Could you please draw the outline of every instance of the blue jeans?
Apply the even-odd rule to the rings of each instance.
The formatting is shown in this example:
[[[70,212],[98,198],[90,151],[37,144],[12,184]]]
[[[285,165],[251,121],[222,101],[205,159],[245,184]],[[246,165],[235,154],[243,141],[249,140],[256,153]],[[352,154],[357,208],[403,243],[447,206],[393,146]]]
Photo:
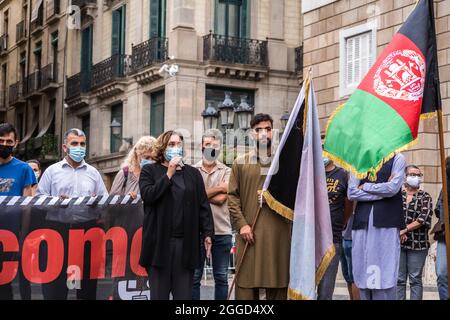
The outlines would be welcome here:
[[[448,278],[447,267],[446,250],[446,246],[444,241],[438,241],[437,246],[436,269],[437,279],[437,283],[440,300],[448,300]]]
[[[423,291],[422,278],[423,270],[428,252],[428,249],[420,250],[413,250],[402,248],[400,254],[399,270],[397,286],[397,300],[406,300],[406,287],[407,279],[409,278],[410,287],[411,291],[410,300],[422,300],[423,296]]]
[[[340,258],[341,262],[341,267],[343,275],[344,278],[347,283],[347,284],[351,284],[355,281],[353,281],[352,262],[352,240],[346,240],[344,239],[342,243],[342,253]]]
[[[232,245],[232,235],[216,235],[212,245],[211,256],[212,254],[212,267],[215,284],[215,300],[227,300],[228,290],[228,270],[230,259],[230,252]],[[194,275],[192,298],[194,300],[200,300],[200,284],[203,273],[203,267],[205,263],[206,255],[203,242],[201,243],[201,268],[195,270]]]

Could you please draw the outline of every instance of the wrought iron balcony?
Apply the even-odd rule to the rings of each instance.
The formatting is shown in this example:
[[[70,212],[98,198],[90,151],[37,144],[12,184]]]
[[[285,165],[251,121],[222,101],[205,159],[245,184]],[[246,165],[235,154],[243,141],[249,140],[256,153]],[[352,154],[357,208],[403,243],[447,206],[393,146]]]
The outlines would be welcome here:
[[[50,91],[57,88],[58,86],[57,80],[58,72],[58,64],[54,64],[52,63],[47,65],[41,69],[41,89],[44,91]]]
[[[67,91],[66,93],[67,99],[70,99],[80,95],[82,91],[81,84],[81,73],[78,73],[68,78],[67,79]]]
[[[16,27],[16,43],[19,43],[26,40],[26,25],[24,20],[23,20],[17,24]]]
[[[7,53],[8,49],[8,34],[3,34],[0,38],[0,55]]]
[[[39,13],[37,19],[32,22],[31,25],[31,33],[33,34],[38,32],[42,30],[43,26],[43,11],[41,10],[39,10]]]
[[[131,55],[132,73],[137,72],[143,69],[156,63],[163,62],[168,59],[168,39],[166,38],[152,37],[152,38],[139,44],[132,47],[132,57]]]
[[[47,5],[47,13],[46,18],[47,16],[47,22],[51,22],[57,19],[59,14],[60,14],[60,0],[50,0]]]
[[[268,65],[268,42],[259,40],[233,37],[229,37],[211,33],[203,37],[204,44],[204,60],[207,61],[221,62],[233,64],[242,64],[267,67]]]
[[[37,70],[31,74],[27,77],[27,89],[25,94],[23,95],[30,96],[40,95],[39,91],[41,87],[41,70]]]
[[[97,1],[95,0],[72,0],[72,5],[75,5],[81,8],[85,7],[87,5],[97,5]]]
[[[9,103],[10,105],[14,105],[19,103],[24,102],[23,96],[24,92],[24,90],[26,87],[26,82],[20,81],[17,82],[9,86]]]
[[[7,94],[6,90],[0,90],[0,112],[2,112],[6,111],[7,103],[7,99],[6,92]]]
[[[301,73],[303,70],[303,46],[298,46],[300,47],[295,48],[295,72],[297,73]]]
[[[91,88],[97,88],[115,81],[125,77],[129,73],[130,61],[130,56],[122,54],[116,54],[92,66],[91,71]]]

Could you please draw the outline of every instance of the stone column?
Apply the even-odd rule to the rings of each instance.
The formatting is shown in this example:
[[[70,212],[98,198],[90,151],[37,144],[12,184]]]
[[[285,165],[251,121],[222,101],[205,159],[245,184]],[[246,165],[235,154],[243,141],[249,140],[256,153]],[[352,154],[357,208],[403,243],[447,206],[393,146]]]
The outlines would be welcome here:
[[[271,0],[270,2],[269,31],[268,42],[269,59],[269,63],[270,69],[283,70],[287,70],[288,64],[287,55],[287,49],[286,45],[284,41],[284,18],[285,6],[284,1],[277,1]]]
[[[171,15],[170,19],[169,46],[169,56],[173,56],[177,59],[186,60],[197,60],[198,51],[197,46],[197,35],[195,29],[195,0],[169,0],[167,13]]]

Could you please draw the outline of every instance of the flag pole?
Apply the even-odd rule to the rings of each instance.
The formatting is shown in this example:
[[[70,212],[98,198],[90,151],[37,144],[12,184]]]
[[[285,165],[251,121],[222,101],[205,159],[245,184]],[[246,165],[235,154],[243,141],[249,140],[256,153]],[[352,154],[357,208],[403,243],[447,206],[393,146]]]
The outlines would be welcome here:
[[[445,155],[445,150],[443,128],[443,122],[442,109],[437,109],[438,121],[439,140],[440,150],[441,171],[442,179],[442,197],[444,213],[445,233],[446,254],[447,264],[447,276],[450,272],[450,229],[448,197],[447,180],[446,170]],[[447,277],[448,282],[448,286],[450,289],[450,277]],[[450,291],[448,291],[448,300],[450,300]]]
[[[249,244],[249,243],[247,240],[246,242],[243,253],[240,260],[236,266],[236,269],[235,276],[230,287],[230,289],[228,295],[227,300],[230,300],[231,295],[236,283],[236,280],[239,274],[240,268],[241,266],[247,251]],[[260,205],[259,208],[253,222],[251,227],[252,231],[252,233],[254,233],[254,229],[262,208]]]

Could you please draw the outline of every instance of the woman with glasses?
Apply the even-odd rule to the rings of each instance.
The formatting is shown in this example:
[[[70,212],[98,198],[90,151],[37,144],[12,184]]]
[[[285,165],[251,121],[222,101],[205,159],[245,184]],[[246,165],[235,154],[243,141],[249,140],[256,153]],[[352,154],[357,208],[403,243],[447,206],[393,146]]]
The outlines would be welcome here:
[[[399,274],[397,289],[397,300],[406,300],[406,284],[408,277],[411,290],[410,300],[422,300],[423,293],[422,276],[423,270],[430,245],[428,236],[432,217],[432,198],[428,193],[420,189],[423,175],[418,167],[414,165],[410,165],[405,168],[406,176],[403,193],[403,205],[405,216],[406,228],[400,231],[401,247]]]

